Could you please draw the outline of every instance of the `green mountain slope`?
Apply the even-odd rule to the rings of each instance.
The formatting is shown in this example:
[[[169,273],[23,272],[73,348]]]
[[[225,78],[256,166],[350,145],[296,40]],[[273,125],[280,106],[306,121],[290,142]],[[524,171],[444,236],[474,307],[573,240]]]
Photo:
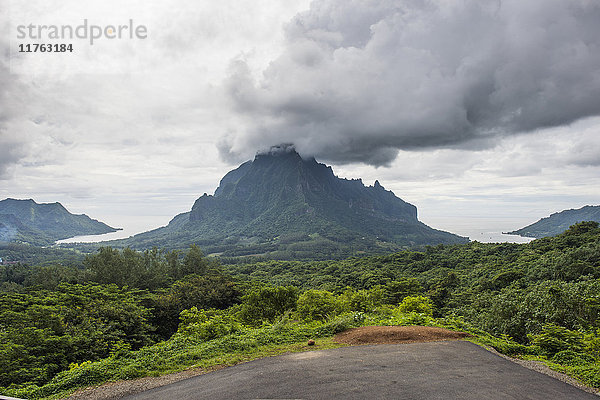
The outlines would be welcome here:
[[[554,236],[565,231],[571,226],[577,223],[585,221],[591,221],[600,222],[600,206],[585,206],[579,209],[571,209],[552,214],[549,217],[543,218],[532,224],[518,230],[508,233],[527,237],[542,238],[540,237]]]
[[[0,201],[0,242],[20,242],[38,245],[47,245],[59,240],[81,235],[92,235],[113,232],[117,230],[101,222],[92,219],[86,215],[75,215],[66,210],[60,203],[45,203],[39,204],[32,200],[19,200],[11,198]]]
[[[350,180],[337,178],[330,167],[319,163],[313,158],[304,159],[290,146],[273,147],[269,153],[261,154],[225,175],[213,196],[205,194],[196,200],[190,212],[178,215],[168,226],[114,243],[139,248],[155,246],[170,247],[182,247],[192,243],[200,245],[210,252],[220,252],[223,256],[260,255],[278,258],[326,258],[349,255],[357,251],[387,251],[426,244],[461,243],[468,240],[446,232],[433,229],[418,221],[416,207],[402,200],[376,182],[373,186],[365,187],[361,180]]]

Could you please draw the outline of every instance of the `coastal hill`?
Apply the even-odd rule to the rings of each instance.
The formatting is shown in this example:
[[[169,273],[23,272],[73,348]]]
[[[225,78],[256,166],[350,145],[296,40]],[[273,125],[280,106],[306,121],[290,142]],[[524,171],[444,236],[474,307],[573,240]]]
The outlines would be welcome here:
[[[92,235],[108,233],[118,231],[116,229],[96,220],[92,219],[85,214],[79,215],[71,214],[61,203],[36,203],[33,199],[21,200],[9,198],[0,201],[0,242],[18,242],[41,246],[49,245],[59,240],[81,235]]]
[[[534,223],[525,227],[512,232],[508,232],[508,234],[521,235],[519,236],[538,238],[557,235],[565,231],[571,226],[577,223],[585,221],[591,221],[600,222],[600,206],[592,206],[588,205],[578,209],[571,209],[551,214],[549,217],[545,217]]]

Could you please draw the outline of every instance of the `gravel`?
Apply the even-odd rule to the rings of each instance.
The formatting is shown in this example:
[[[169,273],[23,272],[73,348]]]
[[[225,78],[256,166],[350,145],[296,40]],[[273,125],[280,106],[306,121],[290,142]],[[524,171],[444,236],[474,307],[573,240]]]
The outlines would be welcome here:
[[[132,380],[120,381],[107,383],[97,386],[80,389],[67,398],[69,399],[78,400],[100,400],[119,399],[123,397],[166,385],[217,370],[226,366],[218,366],[207,369],[194,368],[179,372],[156,377],[148,377]]]

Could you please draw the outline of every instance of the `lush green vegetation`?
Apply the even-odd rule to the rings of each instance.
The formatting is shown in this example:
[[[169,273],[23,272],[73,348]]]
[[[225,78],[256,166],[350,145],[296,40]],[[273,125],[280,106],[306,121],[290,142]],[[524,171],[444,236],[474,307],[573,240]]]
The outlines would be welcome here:
[[[40,290],[27,290],[21,293],[8,293],[0,297],[0,327],[0,358],[3,366],[0,372],[0,385],[47,382],[57,373],[68,368],[70,363],[107,357],[111,351],[126,343],[133,348],[138,348],[151,343],[152,327],[148,324],[149,310],[141,305],[139,294],[126,288],[119,288],[115,285],[84,285],[60,284],[54,291]]]
[[[21,278],[5,273],[1,276],[0,315],[0,394],[31,398],[63,395],[76,388],[112,380],[167,373],[194,366],[205,367],[228,364],[274,352],[301,349],[306,338],[318,338],[318,343],[331,344],[327,338],[352,326],[369,325],[422,324],[465,330],[475,335],[475,341],[494,347],[506,354],[543,360],[554,367],[600,389],[600,228],[596,222],[580,223],[559,236],[537,240],[528,244],[470,244],[429,247],[423,250],[334,261],[295,262],[277,261],[224,265],[206,257],[194,246],[184,252],[151,250],[143,252],[105,248],[86,258],[80,267],[52,266],[21,267]]]
[[[16,263],[20,263],[24,265],[54,265],[59,264],[67,266],[81,266],[86,254],[80,252],[66,249],[39,247],[29,245],[14,243],[0,243],[0,256],[5,262]]]

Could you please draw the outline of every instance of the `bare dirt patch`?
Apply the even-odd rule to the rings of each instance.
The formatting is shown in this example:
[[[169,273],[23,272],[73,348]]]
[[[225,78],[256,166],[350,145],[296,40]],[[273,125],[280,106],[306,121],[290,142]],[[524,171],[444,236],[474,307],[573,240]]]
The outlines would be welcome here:
[[[194,368],[176,373],[155,377],[146,377],[133,380],[110,382],[97,386],[80,389],[67,398],[70,400],[115,400],[127,396],[183,380],[192,377],[221,369],[227,367],[224,365],[219,365],[206,369]]]
[[[437,341],[444,340],[457,340],[472,336],[465,332],[458,332],[442,328],[421,326],[367,326],[348,330],[335,335],[333,340],[338,343],[343,343],[352,345],[383,344],[408,343]]]

